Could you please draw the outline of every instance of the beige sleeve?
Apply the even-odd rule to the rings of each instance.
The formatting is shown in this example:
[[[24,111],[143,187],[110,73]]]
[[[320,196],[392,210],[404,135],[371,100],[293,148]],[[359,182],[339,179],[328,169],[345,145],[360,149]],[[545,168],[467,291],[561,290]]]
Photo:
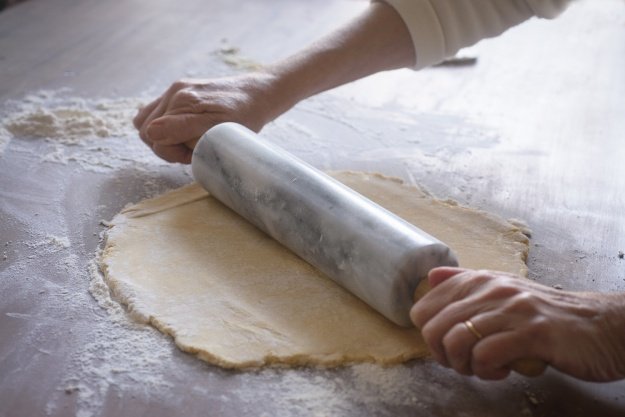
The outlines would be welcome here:
[[[554,18],[573,0],[383,0],[397,10],[408,28],[416,51],[416,60],[415,67],[418,69],[438,63],[447,57],[452,56],[461,48],[472,45],[482,39],[499,35],[507,29],[535,16],[545,18]]]

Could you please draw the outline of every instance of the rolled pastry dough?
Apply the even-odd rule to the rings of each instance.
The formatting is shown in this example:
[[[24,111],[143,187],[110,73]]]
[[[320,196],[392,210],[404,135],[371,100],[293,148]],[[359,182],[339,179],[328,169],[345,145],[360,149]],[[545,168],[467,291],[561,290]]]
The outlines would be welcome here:
[[[172,336],[179,347],[208,362],[229,368],[255,367],[270,364],[334,366],[349,362],[397,363],[428,354],[417,329],[399,328],[211,197],[195,183],[126,208],[113,219],[100,260],[100,266],[115,298],[125,305],[133,316]],[[377,174],[343,172],[334,174],[337,179],[448,244],[457,254],[463,267],[495,269],[525,275],[528,241],[519,228],[494,215],[434,199],[419,189]]]

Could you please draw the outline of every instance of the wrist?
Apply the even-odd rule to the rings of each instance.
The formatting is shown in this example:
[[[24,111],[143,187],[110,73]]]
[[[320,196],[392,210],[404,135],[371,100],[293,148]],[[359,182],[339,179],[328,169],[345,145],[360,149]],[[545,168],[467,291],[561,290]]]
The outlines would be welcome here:
[[[414,61],[414,50],[410,35],[401,18],[393,8],[385,3],[376,1],[361,15],[350,23],[325,37],[320,39],[296,54],[268,66],[259,72],[264,80],[266,105],[268,109],[268,121],[271,121],[294,106],[300,101],[319,93],[356,80],[380,71],[395,69],[411,65]]]
[[[561,361],[564,371],[576,377],[592,381],[601,381],[605,382],[625,378],[625,336],[622,331],[625,326],[625,293],[592,293],[572,293],[577,295],[575,303],[570,306],[576,311],[578,322],[568,326],[569,337],[561,338],[564,345],[560,347],[560,354],[567,358],[566,352],[571,348],[570,341],[575,337],[580,337],[579,352],[575,355],[567,357],[568,363]]]
[[[264,68],[255,71],[232,77],[224,78],[220,80],[223,89],[227,92],[226,96],[230,98],[227,107],[229,116],[234,121],[240,123],[257,132],[261,130],[264,126],[288,110],[293,104],[279,87],[280,83],[279,76]]]
[[[313,94],[308,94],[307,89],[307,83],[304,81],[299,82],[291,71],[279,63],[265,67],[256,74],[259,80],[260,90],[259,103],[263,109],[265,124],[270,122],[289,110],[299,102],[307,98]]]

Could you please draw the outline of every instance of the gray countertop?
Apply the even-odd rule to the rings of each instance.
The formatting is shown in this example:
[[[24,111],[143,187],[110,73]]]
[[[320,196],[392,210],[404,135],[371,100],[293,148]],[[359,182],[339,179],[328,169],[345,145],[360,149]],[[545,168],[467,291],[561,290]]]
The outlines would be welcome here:
[[[536,380],[513,376],[502,382],[486,382],[459,376],[426,359],[388,368],[360,364],[339,369],[268,369],[251,372],[232,372],[213,367],[177,350],[169,338],[148,327],[133,324],[104,291],[93,262],[105,223],[125,205],[191,181],[187,167],[160,162],[142,145],[130,125],[119,121],[109,129],[115,137],[95,137],[77,141],[13,137],[0,154],[0,416],[271,415],[600,416],[625,415],[625,383],[594,384],[577,381],[552,370]],[[512,218],[523,219],[533,231],[529,263],[530,279],[571,290],[625,291],[625,262],[617,253],[625,251],[624,198],[625,76],[625,5],[621,0],[579,1],[557,21],[532,21],[463,52],[478,59],[476,65],[383,73],[308,100],[267,127],[262,135],[321,168],[377,171],[423,185],[436,195]],[[137,104],[154,97],[177,78],[222,76],[243,70],[245,59],[264,63],[284,56],[367,7],[365,2],[334,0],[322,3],[302,1],[156,1],[30,0],[0,14],[0,110],[4,123],[26,108],[74,105],[93,110],[103,117],[131,117]],[[239,68],[229,66],[219,52],[237,46]]]

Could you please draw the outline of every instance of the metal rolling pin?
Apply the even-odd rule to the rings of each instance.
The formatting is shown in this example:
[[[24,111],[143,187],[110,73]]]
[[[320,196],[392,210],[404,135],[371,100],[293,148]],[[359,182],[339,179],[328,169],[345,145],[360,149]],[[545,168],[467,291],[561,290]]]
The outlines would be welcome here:
[[[195,147],[192,160],[193,176],[203,187],[220,201],[398,325],[411,326],[409,315],[415,289],[431,268],[438,266],[457,266],[456,257],[445,244],[395,215],[282,149],[260,138],[253,131],[234,123],[223,123],[206,132]]]

